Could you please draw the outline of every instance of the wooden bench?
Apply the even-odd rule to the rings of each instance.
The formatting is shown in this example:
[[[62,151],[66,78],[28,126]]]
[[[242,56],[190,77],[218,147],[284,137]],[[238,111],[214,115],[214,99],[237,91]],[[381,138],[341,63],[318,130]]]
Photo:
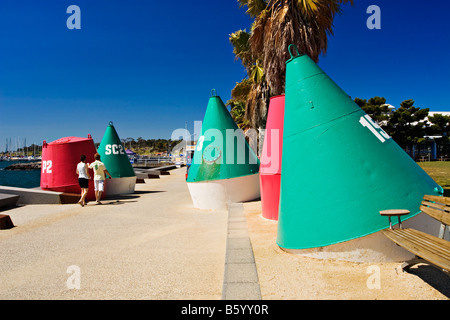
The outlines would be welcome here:
[[[403,228],[401,225],[401,216],[411,213],[407,210],[388,210],[380,211],[381,216],[389,216],[390,228],[382,231],[384,234],[398,245],[415,254],[417,258],[407,262],[402,265],[402,269],[407,269],[413,265],[424,261],[424,260],[448,272],[450,271],[450,241],[445,240],[444,236],[450,224],[450,198],[437,196],[425,195],[421,203],[420,210],[435,219],[441,222],[440,232],[438,237],[410,228]],[[391,221],[391,216],[397,216],[399,223],[398,228],[393,229]]]

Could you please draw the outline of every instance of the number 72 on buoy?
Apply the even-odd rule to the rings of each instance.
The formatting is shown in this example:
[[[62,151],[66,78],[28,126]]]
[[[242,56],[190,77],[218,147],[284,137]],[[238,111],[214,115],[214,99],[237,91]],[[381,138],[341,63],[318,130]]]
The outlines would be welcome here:
[[[369,115],[366,115],[361,117],[359,122],[362,126],[367,128],[383,143],[387,140],[392,138],[378,125],[378,124],[373,121]]]

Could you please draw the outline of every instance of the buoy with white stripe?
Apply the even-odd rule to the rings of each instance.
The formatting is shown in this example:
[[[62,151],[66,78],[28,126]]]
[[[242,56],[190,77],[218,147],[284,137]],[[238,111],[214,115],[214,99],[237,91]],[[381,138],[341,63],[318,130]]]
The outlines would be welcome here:
[[[105,181],[107,186],[106,191],[107,196],[135,193],[136,175],[128,157],[126,153],[126,150],[123,145],[112,122],[110,122],[105,132],[97,152],[101,155],[101,160],[105,165],[112,178]]]
[[[254,200],[260,198],[259,173],[259,161],[256,155],[245,139],[243,132],[239,129],[219,96],[213,91],[209,100],[202,125],[201,135],[198,140],[187,179],[187,183],[195,208],[204,209],[225,209],[230,203]]]
[[[442,195],[443,189],[417,165],[405,151],[383,130],[320,68],[306,55],[293,55],[291,51],[295,47],[290,45],[291,59],[287,60],[286,71],[285,105],[281,176],[280,204],[277,241],[279,246],[286,249],[300,249],[319,248],[344,243],[374,234],[381,230],[390,227],[386,218],[379,215],[379,211],[390,209],[407,209],[412,213],[406,218],[411,220],[420,213],[419,207],[423,194]],[[374,245],[382,238],[376,238]]]

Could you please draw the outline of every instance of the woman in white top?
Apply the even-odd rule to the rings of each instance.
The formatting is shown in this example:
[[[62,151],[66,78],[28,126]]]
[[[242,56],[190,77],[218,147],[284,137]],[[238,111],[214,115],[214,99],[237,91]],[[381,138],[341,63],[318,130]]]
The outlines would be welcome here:
[[[86,163],[85,162],[86,157],[83,153],[80,157],[80,161],[77,165],[76,174],[77,172],[79,184],[81,189],[81,197],[78,203],[82,206],[86,205],[85,199],[87,195],[88,191],[88,184],[90,177],[88,167]]]

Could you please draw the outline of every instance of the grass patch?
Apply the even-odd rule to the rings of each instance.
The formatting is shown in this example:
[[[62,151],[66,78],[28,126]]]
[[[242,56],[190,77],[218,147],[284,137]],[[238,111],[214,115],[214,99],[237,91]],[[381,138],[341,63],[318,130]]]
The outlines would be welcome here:
[[[450,189],[450,162],[440,161],[434,162],[418,162],[418,165],[437,183],[444,188]]]

